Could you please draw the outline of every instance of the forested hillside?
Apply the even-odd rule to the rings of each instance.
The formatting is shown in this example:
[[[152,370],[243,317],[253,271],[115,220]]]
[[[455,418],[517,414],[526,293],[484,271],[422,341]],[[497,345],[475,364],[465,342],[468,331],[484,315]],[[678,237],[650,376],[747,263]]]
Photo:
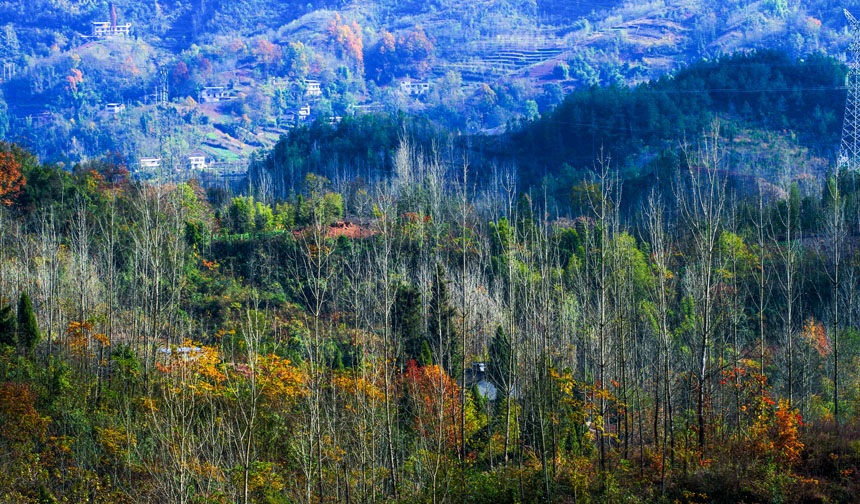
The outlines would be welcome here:
[[[716,122],[724,141],[720,152],[731,181],[747,186],[750,178],[776,184],[785,177],[785,164],[791,164],[793,179],[821,179],[835,162],[845,99],[845,68],[837,60],[818,54],[795,60],[783,52],[768,50],[728,56],[691,65],[674,74],[634,87],[595,87],[571,92],[555,109],[536,120],[513,124],[508,134],[462,137],[435,125],[426,117],[413,118],[401,115],[368,115],[345,119],[337,129],[323,123],[295,129],[281,139],[264,158],[252,164],[248,179],[252,187],[264,185],[281,198],[299,189],[307,173],[323,174],[340,184],[358,175],[370,180],[392,176],[400,140],[406,138],[426,152],[434,145],[450,156],[452,149],[462,149],[477,175],[478,184],[488,184],[501,166],[513,167],[522,188],[540,199],[540,205],[550,212],[564,215],[578,211],[581,201],[570,189],[591,176],[597,158],[610,159],[633,203],[641,203],[654,180],[670,183],[678,164],[678,151]]]
[[[417,2],[331,0],[322,2],[197,0],[182,2],[4,0],[0,4],[0,134],[26,145],[43,159],[73,163],[119,151],[133,166],[141,158],[159,157],[176,170],[185,155],[200,150],[217,163],[247,166],[254,153],[271,148],[282,134],[317,120],[334,122],[369,110],[421,114],[446,128],[470,134],[503,132],[519,121],[533,119],[552,110],[571,90],[642,83],[675,71],[692,62],[753,49],[776,48],[795,58],[819,52],[839,58],[848,44],[842,7],[856,6],[821,0],[798,2],[771,0],[750,3],[686,1],[668,2],[461,0]],[[91,22],[109,22],[115,18],[118,27],[129,25],[127,35],[93,37]],[[206,87],[226,88],[224,100],[208,101],[202,95]],[[403,80],[427,84],[420,92],[404,91]]]
[[[0,0],[0,504],[95,503],[266,504],[848,503],[860,496],[860,188],[858,174],[837,163],[846,97],[846,23],[841,4],[832,1],[336,0],[313,2],[257,0]]]
[[[472,166],[470,145],[447,139],[432,125],[370,115],[332,127],[297,129],[265,162],[298,159],[308,150],[319,156],[298,167],[304,179],[289,189],[259,169],[257,183],[241,196],[197,185],[131,181],[120,156],[76,165],[72,171],[41,162],[24,149],[3,143],[0,153],[0,432],[0,501],[17,503],[440,502],[534,503],[543,502],[850,502],[860,491],[860,303],[860,200],[854,172],[811,174],[785,139],[769,144],[777,175],[769,180],[733,172],[736,153],[717,121],[665,148],[667,161],[659,177],[625,181],[608,156],[598,155],[569,188],[568,203],[550,212],[544,192],[520,185],[513,165]],[[339,156],[352,161],[352,171],[332,169]],[[806,124],[806,115],[785,114],[789,126]],[[679,82],[702,75],[695,66]]]

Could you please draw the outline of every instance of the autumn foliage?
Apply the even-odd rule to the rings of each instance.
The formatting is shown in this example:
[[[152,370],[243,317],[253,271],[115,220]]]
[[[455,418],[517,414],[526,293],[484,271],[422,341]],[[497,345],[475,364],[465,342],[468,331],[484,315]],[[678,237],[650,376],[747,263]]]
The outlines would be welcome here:
[[[3,147],[5,146],[0,144],[0,203],[7,206],[12,205],[17,197],[22,191],[26,184],[26,179],[21,170],[21,165],[11,150]]]
[[[351,59],[359,71],[363,73],[364,65],[364,46],[362,30],[356,21],[349,22],[343,19],[339,13],[336,13],[334,17],[330,20],[327,30],[330,39],[342,56]]]

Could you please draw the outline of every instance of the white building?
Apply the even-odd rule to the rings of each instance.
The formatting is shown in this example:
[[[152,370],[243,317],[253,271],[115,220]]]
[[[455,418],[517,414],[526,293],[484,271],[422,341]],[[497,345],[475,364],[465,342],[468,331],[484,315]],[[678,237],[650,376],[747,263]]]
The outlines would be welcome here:
[[[105,111],[112,114],[119,114],[125,110],[125,105],[121,103],[106,103],[105,106]]]
[[[309,104],[308,104],[303,107],[301,107],[298,111],[298,119],[302,121],[307,120],[311,113],[311,108]]]
[[[91,36],[95,38],[110,38],[119,35],[126,36],[130,34],[130,30],[131,24],[127,23],[122,25],[114,25],[108,21],[104,21],[100,22],[91,22]]]
[[[153,157],[144,157],[139,159],[139,165],[140,169],[158,169],[161,165],[161,158]]]
[[[318,97],[322,95],[321,82],[316,80],[307,80],[306,83],[307,88],[306,91],[306,95],[313,97]]]
[[[195,152],[187,156],[188,168],[191,170],[204,170],[207,166],[207,162],[205,154],[199,152]]]
[[[206,103],[215,103],[232,99],[229,91],[225,87],[219,86],[209,86],[204,88],[199,95],[199,101]]]
[[[400,82],[400,91],[405,94],[410,95],[420,95],[425,93],[429,91],[431,86],[429,82],[425,81],[414,81],[410,79],[405,79]]]

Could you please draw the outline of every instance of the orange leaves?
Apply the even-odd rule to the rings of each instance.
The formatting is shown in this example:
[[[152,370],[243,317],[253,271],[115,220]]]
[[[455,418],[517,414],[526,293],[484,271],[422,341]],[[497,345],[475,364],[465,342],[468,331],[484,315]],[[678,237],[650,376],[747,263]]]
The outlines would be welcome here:
[[[110,345],[110,342],[105,334],[99,333],[95,333],[93,324],[88,321],[70,321],[66,330],[66,342],[72,354],[79,358],[84,358],[92,355],[91,348],[95,341],[105,347]]]
[[[804,446],[799,437],[798,426],[802,424],[802,419],[797,409],[792,409],[786,400],[780,399],[778,408],[774,413],[774,423],[773,421],[774,437],[773,445],[777,454],[782,460],[790,465],[800,461],[800,454]]]
[[[780,399],[778,407],[774,408],[775,401],[766,401],[749,429],[749,434],[751,445],[756,455],[772,458],[788,466],[795,464],[800,460],[800,455],[804,445],[800,439],[799,428],[802,424],[802,419],[797,409],[792,409],[786,399]]]
[[[411,360],[408,365],[406,371],[402,377],[403,383],[415,408],[415,420],[418,431],[425,437],[442,437],[453,449],[457,444],[457,424],[451,420],[459,418],[461,406],[458,398],[460,390],[455,381],[444,372],[439,366],[433,365],[419,367],[415,361]]]
[[[328,27],[328,32],[330,39],[338,45],[340,50],[344,56],[351,58],[355,63],[359,70],[362,70],[364,65],[363,52],[364,47],[361,27],[354,21],[351,23],[346,22],[339,14],[335,14],[335,17],[330,20]]]
[[[743,436],[743,447],[754,456],[771,458],[789,466],[799,461],[801,452],[804,446],[800,439],[799,427],[804,425],[798,409],[792,409],[788,401],[784,399],[774,400],[770,397],[770,388],[765,377],[755,373],[747,373],[742,367],[722,371],[725,378],[720,383],[736,388],[741,396],[740,412],[750,421],[749,426]]]
[[[174,378],[173,392],[179,392],[181,388],[186,388],[197,394],[218,396],[225,393],[224,383],[227,378],[219,353],[215,348],[202,346],[192,346],[192,341],[186,341],[183,347],[172,347],[159,349],[159,357],[163,360],[156,363],[156,368],[167,378]]]
[[[212,261],[208,261],[205,259],[203,259],[202,262],[205,268],[206,267],[209,271],[213,271],[215,270],[220,266],[217,260]]]
[[[66,84],[65,87],[66,91],[72,94],[76,93],[78,90],[78,84],[83,83],[83,76],[81,71],[76,68],[72,68],[69,75],[65,77]]]
[[[275,63],[281,55],[280,48],[276,45],[263,38],[258,38],[255,43],[253,50],[254,54],[263,65],[271,65]]]
[[[273,354],[262,356],[258,359],[259,373],[258,380],[263,389],[263,394],[270,402],[283,404],[290,401],[304,393],[304,385],[306,381],[306,376],[300,369],[292,365],[290,361]]]
[[[805,321],[802,333],[804,340],[808,342],[811,346],[818,353],[820,357],[824,357],[830,353],[831,349],[830,341],[827,334],[827,330],[821,322],[817,321],[813,318],[810,318]]]
[[[8,206],[12,205],[14,201],[23,189],[26,183],[26,179],[22,174],[21,169],[21,165],[15,157],[13,153],[5,151],[6,144],[0,144],[0,203]]]

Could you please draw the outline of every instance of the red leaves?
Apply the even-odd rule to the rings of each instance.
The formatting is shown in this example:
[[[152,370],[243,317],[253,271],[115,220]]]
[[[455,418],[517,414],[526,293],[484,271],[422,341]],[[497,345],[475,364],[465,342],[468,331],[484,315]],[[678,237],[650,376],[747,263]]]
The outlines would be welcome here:
[[[0,143],[0,203],[8,206],[12,205],[14,201],[24,188],[26,183],[26,178],[22,175],[20,162],[15,157],[13,153],[5,150],[4,147],[8,147],[8,144]]]
[[[190,72],[185,62],[179,61],[174,67],[171,71],[171,81],[174,85],[178,85],[183,83],[190,78]]]
[[[439,366],[431,365],[419,367],[414,360],[410,360],[402,379],[412,401],[416,408],[416,426],[424,437],[442,436],[452,448],[457,445],[457,425],[450,420],[459,418],[461,405],[458,398],[460,389],[454,380],[445,373]]]

